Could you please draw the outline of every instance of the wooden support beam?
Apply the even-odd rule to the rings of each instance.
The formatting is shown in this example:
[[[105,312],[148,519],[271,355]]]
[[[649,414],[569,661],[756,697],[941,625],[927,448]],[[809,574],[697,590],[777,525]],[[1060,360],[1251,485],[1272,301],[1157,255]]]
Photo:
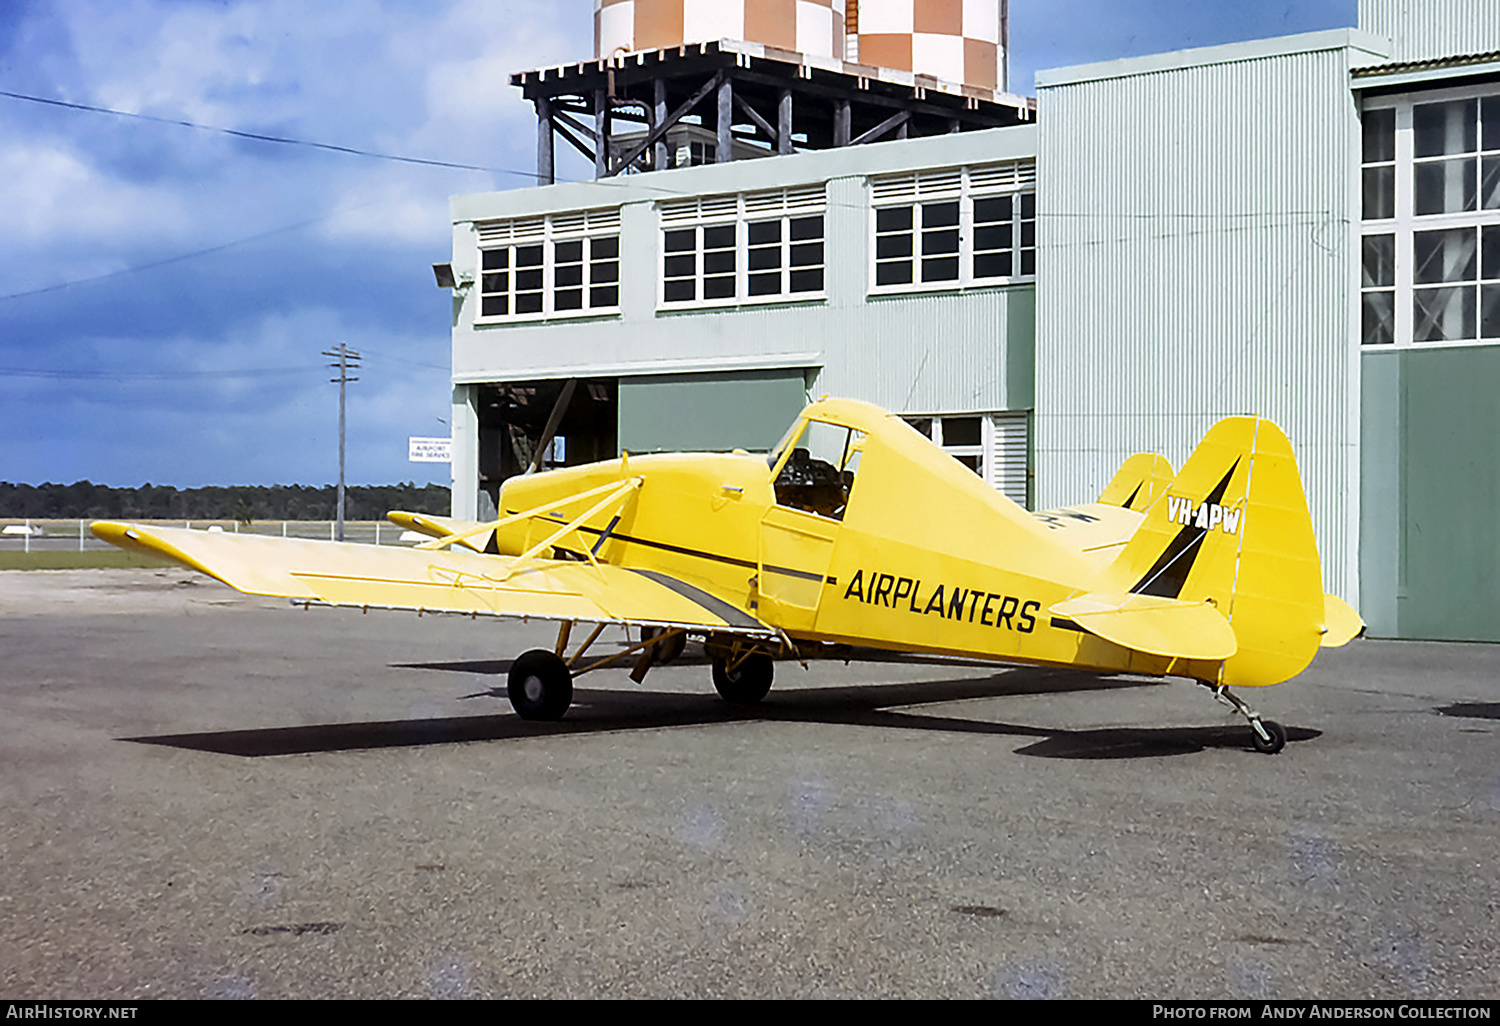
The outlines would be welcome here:
[[[792,93],[790,89],[783,89],[779,98],[778,107],[777,154],[786,155],[793,153],[792,135],[793,131],[793,104]]]
[[[717,89],[717,130],[716,163],[727,163],[733,161],[733,138],[732,134],[733,114],[733,82],[729,76],[720,74]]]
[[[778,140],[778,131],[770,125],[768,121],[752,108],[740,95],[736,94],[733,98],[734,105],[748,116],[755,125],[766,134],[767,138],[775,145]]]
[[[910,111],[899,111],[850,141],[848,145],[857,145],[876,140],[893,128],[904,127],[910,118]]]
[[[538,185],[549,185],[555,183],[555,170],[552,110],[551,100],[539,97],[535,103],[538,119],[537,148],[537,169],[536,176]]]
[[[596,140],[597,136],[595,130],[564,112],[554,109],[553,120],[558,123],[564,124],[572,129],[582,138],[586,138],[592,141]]]
[[[649,131],[646,137],[624,154],[611,170],[611,174],[615,174],[632,164],[637,157],[648,148],[664,138],[668,130],[694,109],[706,96],[716,88],[723,75],[722,70],[705,83],[686,101]]]
[[[554,120],[554,131],[571,145],[585,158],[592,159],[595,151],[594,147],[591,143],[587,143],[575,135],[559,120]]]
[[[653,130],[664,123],[668,117],[667,104],[667,89],[665,79],[659,77],[653,80],[654,118],[651,126]],[[667,142],[664,135],[659,135],[654,143],[652,168],[656,170],[665,170],[668,166]]]
[[[609,120],[609,103],[605,90],[597,88],[594,92],[595,143],[594,162],[596,180],[609,176],[608,132]]]

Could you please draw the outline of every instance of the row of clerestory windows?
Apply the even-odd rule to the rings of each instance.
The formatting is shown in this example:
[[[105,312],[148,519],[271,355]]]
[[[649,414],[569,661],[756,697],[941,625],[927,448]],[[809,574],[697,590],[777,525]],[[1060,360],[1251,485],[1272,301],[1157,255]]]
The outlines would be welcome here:
[[[1028,161],[870,178],[869,294],[1011,284],[1034,279],[1036,262],[1034,164]],[[825,299],[828,262],[826,186],[814,186],[660,202],[657,306],[659,310]],[[479,323],[617,314],[620,306],[621,241],[619,208],[478,223],[479,263]]]

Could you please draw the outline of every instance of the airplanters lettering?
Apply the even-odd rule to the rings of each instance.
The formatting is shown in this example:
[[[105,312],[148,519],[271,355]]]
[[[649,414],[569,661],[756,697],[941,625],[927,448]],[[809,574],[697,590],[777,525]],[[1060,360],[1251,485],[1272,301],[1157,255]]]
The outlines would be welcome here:
[[[971,623],[977,619],[984,626],[1002,627],[1021,633],[1033,633],[1036,623],[1035,612],[1041,608],[1038,601],[1022,601],[1016,597],[954,587],[950,589],[940,584],[924,596],[922,580],[872,572],[867,580],[862,570],[858,570],[846,589],[844,599],[856,599],[865,604],[875,604],[923,615],[935,614],[945,619]]]

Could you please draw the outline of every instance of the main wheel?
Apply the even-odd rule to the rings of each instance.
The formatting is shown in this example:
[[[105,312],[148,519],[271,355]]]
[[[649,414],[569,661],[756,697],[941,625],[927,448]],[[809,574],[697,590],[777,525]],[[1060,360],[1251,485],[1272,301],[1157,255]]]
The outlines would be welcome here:
[[[1257,751],[1266,754],[1277,754],[1284,748],[1287,738],[1284,728],[1277,722],[1262,719],[1261,723],[1270,739],[1263,738],[1252,726],[1252,740]]]
[[[665,642],[659,642],[654,646],[655,651],[654,662],[664,665],[671,663],[683,653],[687,639],[685,632],[678,632]],[[643,639],[649,639],[666,633],[667,628],[643,628]]]
[[[771,657],[763,653],[755,653],[743,659],[733,671],[728,670],[729,660],[722,658],[715,658],[712,665],[712,678],[717,691],[727,701],[738,704],[752,704],[760,702],[771,688],[774,672],[774,663]]]
[[[529,720],[551,721],[560,719],[569,707],[572,699],[572,675],[565,662],[552,652],[545,650],[531,650],[518,657],[513,663],[508,676],[508,695],[515,711],[521,718]]]

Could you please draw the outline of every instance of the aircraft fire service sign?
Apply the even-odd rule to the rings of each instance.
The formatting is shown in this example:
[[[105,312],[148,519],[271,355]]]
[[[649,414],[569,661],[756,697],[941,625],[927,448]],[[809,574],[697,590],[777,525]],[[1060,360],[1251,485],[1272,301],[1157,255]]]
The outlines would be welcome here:
[[[451,463],[451,437],[409,437],[409,462]]]

